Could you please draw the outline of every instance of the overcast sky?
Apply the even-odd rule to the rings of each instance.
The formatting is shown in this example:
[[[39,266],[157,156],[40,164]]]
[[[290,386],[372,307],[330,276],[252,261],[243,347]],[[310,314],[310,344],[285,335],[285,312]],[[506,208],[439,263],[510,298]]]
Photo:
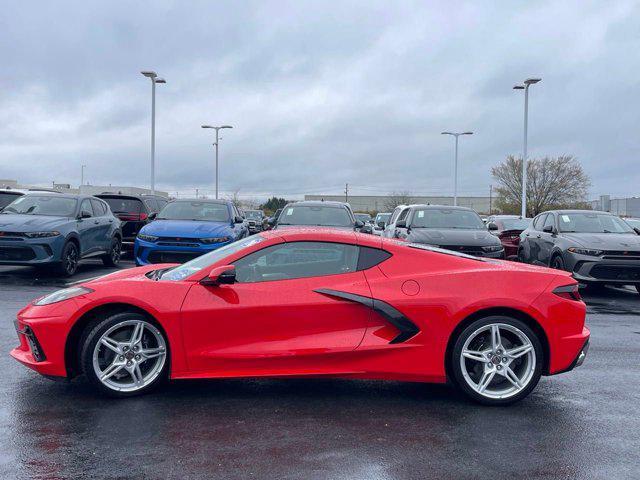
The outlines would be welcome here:
[[[511,87],[529,76],[543,77],[530,91],[529,143],[531,156],[571,154],[577,156],[592,179],[591,194],[638,195],[640,183],[640,3],[631,1],[467,2],[244,1],[191,2],[2,2],[0,21],[0,177],[44,185],[52,181],[79,184],[81,163],[87,165],[85,177],[90,183],[149,186],[151,84],[139,71],[153,68],[169,83],[157,86],[157,187],[168,191],[212,191],[214,183],[213,131],[200,129],[202,123],[234,125],[220,140],[220,184],[223,191],[239,190],[243,197],[270,195],[298,197],[306,193],[340,193],[348,181],[352,194],[383,194],[404,189],[416,194],[452,194],[453,138],[440,135],[442,130],[474,130],[474,136],[460,138],[460,195],[487,195],[492,180],[489,169],[509,154],[522,153],[523,93]]]

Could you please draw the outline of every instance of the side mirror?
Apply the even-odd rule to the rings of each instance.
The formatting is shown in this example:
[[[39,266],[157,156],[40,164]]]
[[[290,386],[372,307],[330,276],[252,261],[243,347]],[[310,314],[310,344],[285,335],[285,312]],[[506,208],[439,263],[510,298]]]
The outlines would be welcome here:
[[[278,220],[274,217],[270,217],[267,221],[268,225],[272,226],[272,227],[276,225],[277,221]]]
[[[213,268],[205,278],[200,281],[201,285],[215,286],[223,284],[231,284],[235,283],[236,279],[235,265],[226,265]]]
[[[234,223],[243,223],[244,219],[240,216],[236,216],[234,219]]]
[[[372,234],[373,232],[371,225],[364,225],[360,230],[361,233]]]
[[[400,220],[396,222],[396,228],[407,228],[406,220]]]
[[[493,222],[489,222],[487,225],[488,230],[491,231],[496,231],[498,230],[498,226]]]
[[[640,235],[640,229],[636,227],[633,228],[636,233],[636,234]]]
[[[552,225],[548,225],[543,227],[543,232],[548,233],[550,233],[555,234],[556,232],[555,227],[551,226]]]
[[[360,228],[364,227],[365,223],[360,220],[355,220],[355,228]]]
[[[148,215],[148,220],[151,221],[155,220],[158,214],[157,212],[153,212]]]
[[[386,225],[384,221],[379,221],[377,225],[380,229],[384,229]]]
[[[89,212],[85,210],[82,210],[78,218],[81,219],[91,218],[92,216],[93,215]]]

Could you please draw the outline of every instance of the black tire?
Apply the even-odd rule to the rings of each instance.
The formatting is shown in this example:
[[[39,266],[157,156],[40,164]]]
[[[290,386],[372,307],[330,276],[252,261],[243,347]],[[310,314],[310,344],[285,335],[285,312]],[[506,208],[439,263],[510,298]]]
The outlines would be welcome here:
[[[122,253],[122,245],[120,239],[117,237],[113,237],[110,249],[108,253],[102,257],[103,265],[110,267],[115,267],[119,264]]]
[[[125,312],[106,316],[103,318],[98,318],[88,325],[80,339],[79,343],[80,361],[81,368],[83,373],[91,385],[103,394],[117,398],[131,397],[148,393],[157,388],[166,381],[168,377],[170,360],[169,345],[164,333],[160,330],[145,316],[137,313],[129,312]],[[128,320],[144,321],[157,330],[164,340],[167,348],[165,361],[161,371],[152,382],[135,391],[123,392],[115,390],[103,384],[96,374],[93,365],[93,353],[97,343],[105,332],[115,325]]]
[[[516,403],[526,397],[536,386],[541,376],[545,359],[541,342],[536,333],[524,322],[515,318],[504,316],[491,316],[476,320],[466,327],[456,338],[449,359],[449,374],[455,385],[460,391],[473,401],[490,406],[498,406]],[[496,323],[509,325],[515,327],[526,336],[532,345],[535,353],[535,363],[532,375],[524,388],[513,395],[506,398],[493,398],[482,395],[471,387],[464,376],[460,362],[463,347],[467,339],[480,328],[487,325]]]
[[[60,276],[69,277],[76,273],[80,256],[79,250],[75,242],[69,240],[64,246],[62,252],[61,260],[56,267],[56,271]]]
[[[565,270],[565,265],[562,256],[558,254],[557,254],[551,258],[550,267],[559,270]]]

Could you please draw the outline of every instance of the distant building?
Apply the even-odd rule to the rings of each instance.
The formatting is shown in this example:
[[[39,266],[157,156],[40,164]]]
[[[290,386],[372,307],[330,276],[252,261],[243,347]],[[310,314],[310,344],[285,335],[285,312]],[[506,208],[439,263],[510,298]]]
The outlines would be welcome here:
[[[387,210],[385,206],[389,200],[390,196],[368,196],[348,195],[348,202],[354,211],[359,212],[383,212]],[[473,209],[477,212],[483,214],[488,214],[490,210],[491,197],[464,197],[458,196],[458,206],[468,207]],[[421,196],[411,196],[411,203],[420,204],[443,205],[453,205],[453,197]],[[345,195],[305,195],[304,200],[345,201]],[[495,206],[493,209],[495,214]]]
[[[632,197],[615,199],[611,199],[609,195],[601,195],[599,199],[591,201],[591,207],[595,210],[606,211],[624,217],[636,217],[640,218],[640,197]]]
[[[65,193],[95,195],[100,193],[109,192],[126,194],[131,195],[150,194],[151,190],[146,188],[131,186],[116,186],[110,185],[106,186],[94,185],[83,185],[79,188],[72,188],[70,184],[51,183],[44,188],[51,189]],[[5,179],[0,179],[0,188],[31,189],[43,188],[43,186],[39,185],[20,184],[17,180]],[[168,192],[160,191],[156,190],[155,194],[160,196],[169,197]]]

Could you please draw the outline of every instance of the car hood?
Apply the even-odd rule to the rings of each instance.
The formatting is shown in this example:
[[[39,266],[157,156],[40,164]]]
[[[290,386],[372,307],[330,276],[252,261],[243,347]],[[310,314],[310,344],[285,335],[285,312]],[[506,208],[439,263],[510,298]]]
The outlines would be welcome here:
[[[166,237],[180,237],[193,238],[212,237],[232,234],[232,228],[228,222],[197,221],[181,220],[156,220],[143,227],[140,231],[142,234]]]
[[[69,217],[65,217],[42,215],[12,214],[0,214],[0,231],[13,232],[23,232],[46,231],[52,230],[74,220]]]
[[[482,246],[501,245],[500,241],[496,236],[491,234],[487,231],[481,230],[441,229],[421,229],[415,228],[410,231],[407,240],[411,242],[435,245],[444,245],[449,246],[453,245],[460,246]]]
[[[561,233],[562,237],[583,247],[604,250],[625,250],[627,249],[640,250],[640,236],[631,233],[627,234],[587,233]]]

